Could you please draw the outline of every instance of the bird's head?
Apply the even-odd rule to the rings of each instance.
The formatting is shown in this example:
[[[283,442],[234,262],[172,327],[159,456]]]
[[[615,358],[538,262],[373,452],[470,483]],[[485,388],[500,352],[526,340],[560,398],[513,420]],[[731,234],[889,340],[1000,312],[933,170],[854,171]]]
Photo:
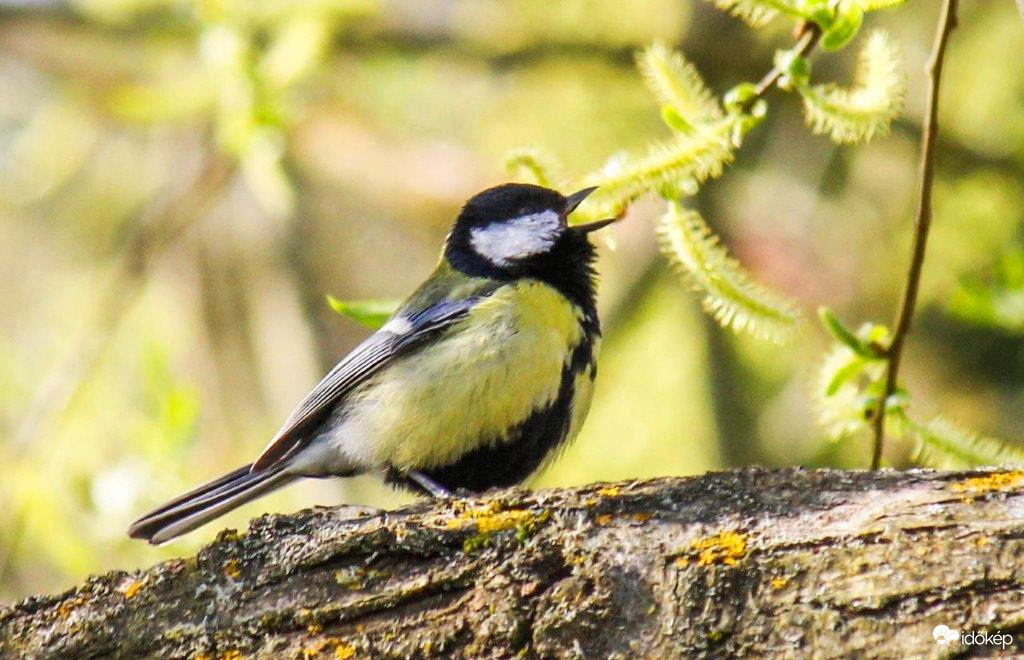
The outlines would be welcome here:
[[[583,225],[568,226],[567,217],[595,188],[588,188],[567,196],[548,188],[527,184],[505,184],[485,190],[470,199],[460,213],[449,236],[445,255],[453,263],[479,267],[472,270],[492,270],[510,274],[527,273],[543,265],[551,264],[553,256],[560,252],[576,253],[583,247],[589,248],[588,233],[610,224],[613,219],[599,221]]]

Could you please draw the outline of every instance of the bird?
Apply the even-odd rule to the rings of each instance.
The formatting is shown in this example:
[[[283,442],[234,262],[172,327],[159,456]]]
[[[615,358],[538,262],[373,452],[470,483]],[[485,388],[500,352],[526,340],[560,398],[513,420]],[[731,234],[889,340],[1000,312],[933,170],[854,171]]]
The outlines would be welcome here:
[[[597,188],[587,188],[566,196],[553,189],[526,183],[506,183],[482,191],[466,201],[447,235],[436,268],[382,326],[333,367],[294,410],[253,462],[169,501],[138,519],[128,530],[129,536],[160,546],[249,502],[301,478],[349,477],[366,473],[379,474],[387,484],[439,499],[521,484],[577,435],[590,407],[601,333],[596,304],[596,251],[588,236],[616,219],[569,225],[568,216]]]

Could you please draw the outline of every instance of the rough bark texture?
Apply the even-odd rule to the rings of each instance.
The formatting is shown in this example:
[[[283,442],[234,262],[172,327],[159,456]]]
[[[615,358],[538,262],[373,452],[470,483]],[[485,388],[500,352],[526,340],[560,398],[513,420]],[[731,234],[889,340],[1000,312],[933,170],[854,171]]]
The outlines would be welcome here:
[[[256,519],[245,535],[228,531],[194,557],[166,562],[140,573],[109,573],[58,596],[35,597],[0,612],[0,658],[160,657],[234,660],[251,657],[495,658],[850,657],[907,658],[1021,654],[1024,619],[1024,472],[858,472],[750,469],[703,476],[542,491],[501,491],[482,498],[422,504],[390,512],[352,516],[343,508],[321,508]],[[954,629],[1008,633],[1019,646],[938,646],[931,632],[939,623]]]

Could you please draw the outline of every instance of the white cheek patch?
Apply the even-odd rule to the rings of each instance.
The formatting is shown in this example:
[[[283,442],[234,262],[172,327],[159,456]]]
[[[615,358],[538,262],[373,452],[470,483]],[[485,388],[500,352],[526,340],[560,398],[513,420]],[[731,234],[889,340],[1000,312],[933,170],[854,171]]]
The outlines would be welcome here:
[[[471,230],[470,243],[475,251],[496,265],[507,266],[513,260],[527,257],[548,251],[558,239],[563,230],[560,218],[556,212],[550,210],[523,216],[504,222],[489,225]]]

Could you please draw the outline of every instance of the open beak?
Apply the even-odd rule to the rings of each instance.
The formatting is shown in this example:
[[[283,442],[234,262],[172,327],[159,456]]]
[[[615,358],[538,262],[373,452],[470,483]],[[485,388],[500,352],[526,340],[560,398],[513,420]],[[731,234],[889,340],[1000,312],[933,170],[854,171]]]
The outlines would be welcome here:
[[[604,219],[580,225],[573,225],[568,228],[572,231],[587,234],[600,229],[616,221],[616,218],[611,218],[607,219]]]
[[[597,190],[597,187],[588,187],[566,197],[566,204],[564,214],[568,215],[574,211],[590,194]]]
[[[568,196],[566,199],[565,215],[569,215],[573,211],[591,194],[598,188],[596,187],[589,187]],[[617,219],[611,218],[584,224],[570,226],[569,229],[575,232],[586,234],[602,228],[610,224]]]

